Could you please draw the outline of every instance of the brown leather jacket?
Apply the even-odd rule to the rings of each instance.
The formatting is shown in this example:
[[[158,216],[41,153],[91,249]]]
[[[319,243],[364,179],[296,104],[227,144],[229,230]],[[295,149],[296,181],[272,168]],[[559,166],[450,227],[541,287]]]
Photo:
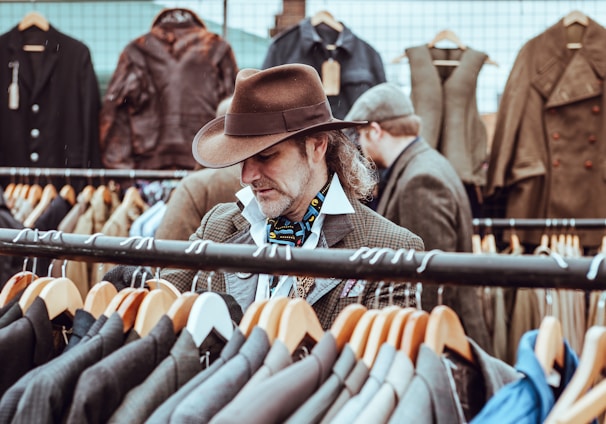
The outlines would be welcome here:
[[[222,99],[232,94],[238,69],[233,51],[229,43],[218,35],[208,31],[202,21],[187,9],[168,9],[156,18],[149,33],[139,37],[127,45],[121,54],[107,91],[104,97],[100,120],[101,144],[103,164],[109,168],[140,169],[193,169],[195,163],[191,151],[191,143],[195,134],[202,126],[215,117],[216,108]],[[170,18],[176,16],[189,16],[186,20]]]

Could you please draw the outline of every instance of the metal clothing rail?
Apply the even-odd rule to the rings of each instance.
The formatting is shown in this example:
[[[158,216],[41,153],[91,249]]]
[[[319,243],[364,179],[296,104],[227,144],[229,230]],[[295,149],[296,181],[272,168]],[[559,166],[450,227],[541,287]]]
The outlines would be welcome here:
[[[375,249],[363,248],[357,250],[335,249],[292,249],[276,245],[260,248],[250,245],[214,243],[209,241],[176,241],[137,237],[125,238],[100,235],[87,236],[50,231],[0,229],[0,254],[77,260],[81,261],[182,268],[224,272],[265,273],[284,275],[364,279],[370,281],[430,282],[434,283],[491,286],[594,289],[606,291],[606,269],[603,253],[593,257],[564,259],[555,253],[551,256],[477,255],[469,253],[448,253],[439,251],[419,252],[412,250]]]
[[[596,218],[546,218],[542,219],[538,218],[535,219],[531,218],[524,219],[510,218],[474,218],[471,224],[475,227],[495,228],[528,229],[606,229],[606,218],[602,219]]]
[[[0,167],[0,176],[5,176],[31,178],[52,177],[72,178],[129,179],[180,179],[185,177],[192,171],[186,170],[151,170],[137,169],[133,170],[125,169],[58,168],[38,168],[16,167]]]

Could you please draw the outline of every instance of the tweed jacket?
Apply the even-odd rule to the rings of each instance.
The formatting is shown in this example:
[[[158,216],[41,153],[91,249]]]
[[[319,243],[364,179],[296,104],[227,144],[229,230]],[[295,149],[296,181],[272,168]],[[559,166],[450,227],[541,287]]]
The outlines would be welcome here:
[[[356,213],[341,215],[327,215],[324,222],[319,246],[331,248],[356,249],[362,247],[384,247],[396,249],[404,248],[408,249],[423,250],[424,246],[420,238],[407,229],[394,224],[355,200],[349,199]],[[241,214],[237,203],[227,203],[215,206],[203,219],[201,225],[190,240],[208,240],[225,243],[255,244],[249,232],[250,224]],[[312,305],[324,329],[328,329],[340,311],[349,304],[357,302],[358,296],[347,296],[351,281],[331,279],[316,279],[316,284],[307,297],[307,301]],[[226,292],[234,297],[244,312],[254,300],[258,275],[244,277],[234,274],[217,274],[213,279],[213,291]],[[163,277],[173,283],[182,291],[190,290],[195,271],[180,271],[163,272]],[[363,303],[369,307],[374,307],[375,287],[371,284],[366,284],[362,296]],[[393,295],[394,303],[405,303],[405,284],[396,284]],[[381,291],[379,298],[379,306],[387,306],[389,298],[388,286]],[[207,273],[203,273],[199,281],[206,281]]]
[[[411,98],[416,112],[422,119],[421,134],[431,146],[439,151],[449,160],[464,183],[483,187],[486,181],[485,166],[487,159],[487,131],[480,117],[476,101],[476,92],[477,78],[487,56],[485,53],[469,48],[464,50],[432,48],[424,45],[405,49],[410,64],[411,78]],[[446,59],[460,61],[457,67],[436,67],[432,61],[437,59]]]
[[[410,230],[421,237],[427,250],[438,249],[451,252],[471,252],[471,242],[473,233],[471,212],[468,198],[465,190],[453,167],[446,158],[430,146],[423,138],[419,138],[406,149],[393,164],[377,205],[377,212],[393,222]],[[444,288],[443,303],[451,307],[461,319],[467,334],[481,345],[483,349],[492,352],[491,340],[483,318],[478,312],[481,308],[480,301],[473,287],[463,286],[448,286]],[[429,311],[437,305],[437,285],[426,284],[423,288],[422,299],[422,308]],[[422,205],[422,207],[411,207],[411,205]]]
[[[258,384],[256,391],[250,391],[239,399],[238,404],[233,404],[230,410],[231,415],[223,414],[210,422],[214,424],[240,423],[245,422],[249,424],[279,423],[284,421],[289,416],[315,392],[329,376],[338,354],[335,338],[328,330],[314,347],[308,356]]]
[[[155,238],[173,240],[188,240],[200,225],[203,216],[214,206],[219,203],[236,201],[235,193],[242,188],[240,184],[240,168],[238,164],[230,167],[217,169],[203,169],[195,172],[183,178],[170,196],[164,216],[155,234]]]
[[[220,36],[209,31],[201,20],[190,12],[191,19],[177,21],[169,19],[171,13],[180,14],[180,9],[164,10],[155,20],[150,31],[129,43],[122,52],[104,98],[100,118],[100,138],[103,164],[109,168],[138,169],[193,169],[196,163],[191,152],[191,141],[199,129],[215,117],[215,111],[220,101],[233,93],[236,75],[238,70],[233,50],[228,42]]]
[[[603,53],[606,48],[606,28],[590,19],[584,31],[581,49],[568,49],[566,28],[561,20],[527,42],[519,51],[504,89],[498,115],[489,163],[486,196],[496,196],[501,191],[505,200],[505,216],[511,218],[606,218],[606,182],[604,178],[606,170],[606,98],[604,94],[606,81],[606,60]],[[585,248],[599,246],[604,231],[577,230]],[[518,231],[522,243],[537,245],[540,241],[541,231]]]

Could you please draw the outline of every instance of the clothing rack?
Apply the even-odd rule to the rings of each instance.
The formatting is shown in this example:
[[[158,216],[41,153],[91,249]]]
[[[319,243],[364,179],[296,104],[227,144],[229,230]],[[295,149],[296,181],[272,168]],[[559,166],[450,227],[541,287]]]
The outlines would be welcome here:
[[[352,278],[377,282],[384,281],[421,282],[486,286],[553,288],[572,288],[590,290],[606,290],[606,268],[603,253],[594,257],[564,258],[556,254],[549,256],[527,255],[477,255],[469,253],[450,253],[438,251],[421,252],[383,248],[339,249],[296,249],[275,245],[261,248],[251,245],[214,243],[209,241],[179,241],[137,237],[113,237],[96,234],[89,236],[49,231],[0,229],[0,254],[67,259],[89,262],[100,262],[157,267],[167,267],[226,272],[265,273],[347,279]]]
[[[474,218],[471,223],[474,227],[497,228],[506,228],[545,229],[549,228],[554,229],[606,229],[606,219],[592,218],[512,218]]]
[[[102,169],[80,168],[39,168],[17,167],[0,167],[0,176],[22,177],[26,178],[55,177],[72,178],[129,179],[152,179],[156,180],[165,179],[181,179],[188,175],[192,171],[186,170],[150,170],[136,169],[132,170],[128,169]]]

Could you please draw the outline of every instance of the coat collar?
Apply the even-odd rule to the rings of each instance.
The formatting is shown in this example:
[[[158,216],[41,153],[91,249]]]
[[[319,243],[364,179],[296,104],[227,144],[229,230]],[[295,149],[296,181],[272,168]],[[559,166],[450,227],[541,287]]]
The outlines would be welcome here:
[[[299,26],[301,41],[301,48],[306,51],[311,50],[314,46],[319,45],[324,48],[324,42],[311,23],[311,18],[307,18],[300,21]],[[354,51],[356,38],[349,28],[344,26],[343,30],[339,35],[335,44],[338,49],[346,51],[351,55]]]
[[[24,35],[16,26],[8,33],[8,42],[9,56],[12,60],[16,60],[20,63],[19,70],[19,80],[23,85],[31,90],[31,99],[36,99],[39,94],[47,83],[54,70],[61,52],[59,40],[59,33],[54,27],[50,26],[47,34],[45,50],[39,53],[28,53],[23,51],[23,47],[26,43]],[[36,54],[41,55],[41,67],[35,71],[35,76],[31,65],[30,54]]]
[[[393,198],[393,194],[396,189],[397,184],[409,163],[419,154],[431,148],[429,144],[421,137],[420,137],[406,148],[400,155],[392,165],[389,173],[389,177],[378,203],[376,212],[384,216],[389,203]]]
[[[533,52],[534,62],[534,68],[532,72],[531,84],[547,99],[546,106],[551,107],[559,106],[600,95],[602,91],[602,82],[606,76],[606,58],[603,53],[606,48],[606,29],[589,18],[589,23],[584,32],[581,49],[573,50],[566,48],[567,41],[566,30],[562,20],[549,28],[530,42],[535,48]]]

